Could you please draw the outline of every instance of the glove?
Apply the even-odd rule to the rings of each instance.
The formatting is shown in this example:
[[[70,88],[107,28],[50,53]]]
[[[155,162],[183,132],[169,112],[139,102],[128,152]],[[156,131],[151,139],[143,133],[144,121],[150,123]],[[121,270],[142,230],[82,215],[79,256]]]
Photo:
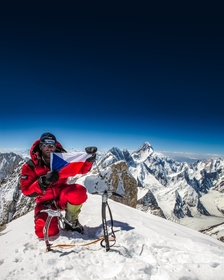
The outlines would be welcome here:
[[[55,182],[59,179],[59,175],[57,171],[55,170],[51,170],[53,171],[49,171],[46,175],[41,176],[38,180],[39,185],[42,190],[46,190],[46,188],[50,185],[48,184],[53,183]]]
[[[91,147],[86,147],[85,149],[86,153],[91,154],[93,155],[86,160],[88,162],[93,162],[97,159],[96,158],[97,147],[91,146],[93,147],[89,146]]]
[[[59,178],[59,175],[57,171],[55,170],[51,170],[53,171],[49,171],[46,175],[42,176],[45,177],[44,179],[46,183],[46,184],[50,185],[48,184],[56,182]]]

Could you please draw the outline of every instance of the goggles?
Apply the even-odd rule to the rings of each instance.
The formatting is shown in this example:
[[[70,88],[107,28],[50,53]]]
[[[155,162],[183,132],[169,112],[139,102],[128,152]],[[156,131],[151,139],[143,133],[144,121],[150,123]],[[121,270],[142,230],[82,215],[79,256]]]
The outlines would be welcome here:
[[[42,143],[41,141],[41,146],[52,148],[55,147],[55,140],[49,139],[45,139]]]

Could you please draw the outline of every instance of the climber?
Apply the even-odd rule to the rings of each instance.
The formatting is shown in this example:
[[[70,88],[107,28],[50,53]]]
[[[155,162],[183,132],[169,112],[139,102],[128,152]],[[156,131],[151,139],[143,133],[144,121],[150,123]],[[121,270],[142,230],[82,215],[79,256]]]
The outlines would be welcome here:
[[[30,197],[35,197],[36,204],[34,210],[35,233],[40,238],[44,237],[43,229],[47,218],[47,212],[40,212],[46,208],[65,210],[65,224],[64,229],[67,230],[76,231],[82,234],[84,233],[84,228],[80,223],[78,218],[83,204],[87,199],[86,188],[79,184],[67,184],[67,178],[60,178],[59,173],[55,170],[50,170],[50,154],[53,152],[62,153],[66,153],[66,151],[53,134],[46,132],[41,135],[41,137],[34,142],[30,150],[31,159],[22,166],[20,183],[23,194]],[[80,170],[77,170],[77,174],[86,174],[91,168],[96,158],[96,147],[87,147],[91,149],[86,149],[87,153],[91,154],[83,164]],[[58,217],[53,217],[50,224],[48,234],[50,237],[59,233]]]

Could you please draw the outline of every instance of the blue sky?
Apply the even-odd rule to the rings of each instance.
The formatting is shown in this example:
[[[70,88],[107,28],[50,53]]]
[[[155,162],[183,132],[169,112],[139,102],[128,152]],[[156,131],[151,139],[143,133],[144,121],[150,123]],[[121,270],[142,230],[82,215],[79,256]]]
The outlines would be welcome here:
[[[87,8],[62,6],[46,7],[31,6],[24,8],[15,6],[1,8],[0,23],[1,40],[0,49],[0,85],[1,97],[0,120],[0,148],[29,148],[42,133],[48,131],[54,134],[64,146],[82,149],[86,146],[95,145],[101,150],[107,150],[114,146],[131,150],[135,150],[145,142],[149,142],[156,151],[173,151],[199,153],[212,153],[224,155],[224,136],[223,123],[224,119],[223,100],[224,83],[223,79],[224,45],[224,18],[219,9],[186,9],[180,6],[176,10],[166,7],[159,9],[150,6],[140,6],[116,7],[108,4],[100,8],[91,5]]]

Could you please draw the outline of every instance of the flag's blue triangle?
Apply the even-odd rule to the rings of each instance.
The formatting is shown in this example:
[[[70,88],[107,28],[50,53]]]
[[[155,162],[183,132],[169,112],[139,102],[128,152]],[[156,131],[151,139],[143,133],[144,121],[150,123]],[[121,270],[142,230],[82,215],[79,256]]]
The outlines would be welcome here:
[[[64,160],[60,157],[55,154],[53,154],[52,169],[53,170],[55,170],[59,172],[62,168],[69,164],[68,162]]]

